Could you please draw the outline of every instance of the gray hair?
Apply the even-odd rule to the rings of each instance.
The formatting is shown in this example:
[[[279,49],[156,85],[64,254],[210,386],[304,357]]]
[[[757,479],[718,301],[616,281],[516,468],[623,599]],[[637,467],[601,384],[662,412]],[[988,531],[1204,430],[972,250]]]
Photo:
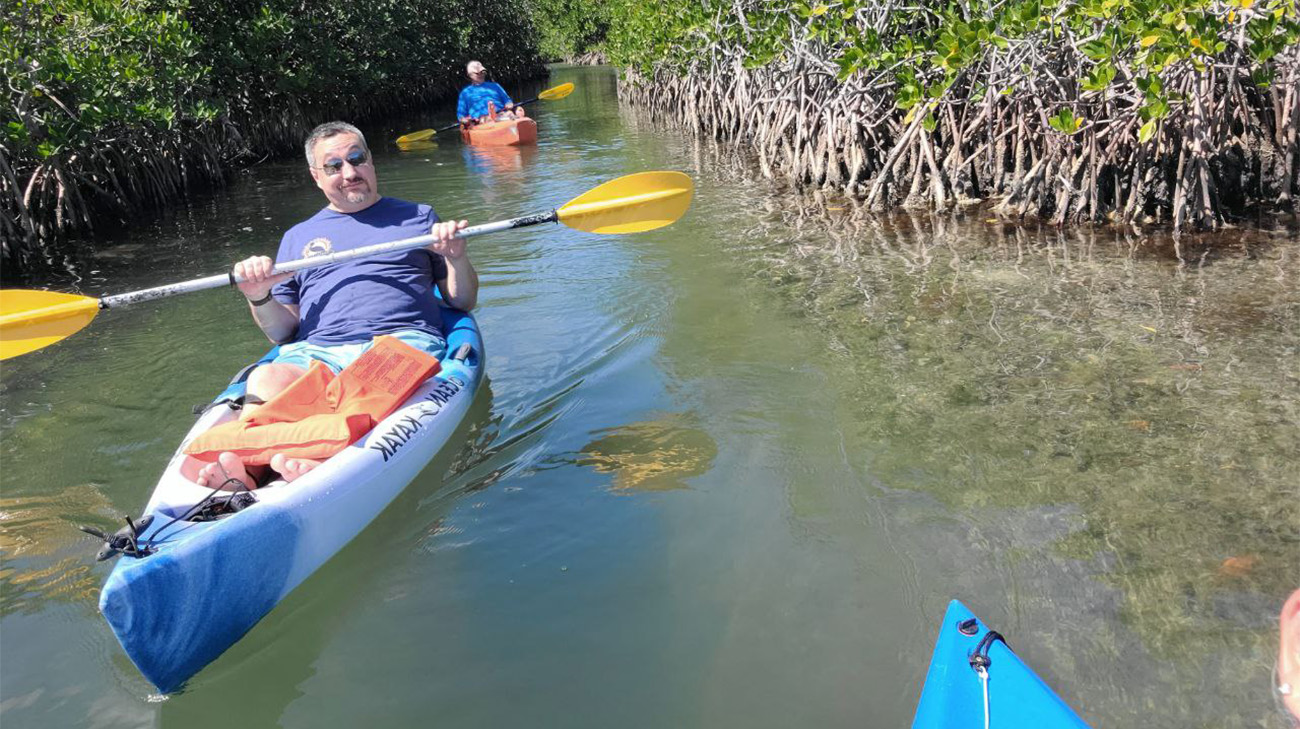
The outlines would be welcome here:
[[[334,121],[322,124],[313,129],[305,141],[305,152],[309,167],[313,167],[315,162],[313,154],[314,148],[319,141],[341,134],[353,134],[357,136],[363,148],[369,153],[369,149],[363,134],[357,127],[342,121]]]

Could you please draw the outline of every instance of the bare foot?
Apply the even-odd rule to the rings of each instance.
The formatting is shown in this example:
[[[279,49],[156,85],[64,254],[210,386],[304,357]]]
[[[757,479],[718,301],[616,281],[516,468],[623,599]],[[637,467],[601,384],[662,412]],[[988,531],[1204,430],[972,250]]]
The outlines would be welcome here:
[[[1280,617],[1281,631],[1280,649],[1277,666],[1278,688],[1283,703],[1297,721],[1300,721],[1300,589],[1296,589],[1284,605]]]
[[[320,465],[321,461],[299,458],[289,458],[281,454],[277,454],[272,457],[270,465],[272,469],[279,473],[285,482],[292,482]]]
[[[208,464],[201,469],[196,480],[199,486],[210,488],[220,488],[224,490],[238,490],[245,487],[250,490],[257,488],[256,481],[250,477],[242,461],[234,454],[229,451],[219,454],[217,462]],[[239,481],[243,487],[236,484],[231,479]]]

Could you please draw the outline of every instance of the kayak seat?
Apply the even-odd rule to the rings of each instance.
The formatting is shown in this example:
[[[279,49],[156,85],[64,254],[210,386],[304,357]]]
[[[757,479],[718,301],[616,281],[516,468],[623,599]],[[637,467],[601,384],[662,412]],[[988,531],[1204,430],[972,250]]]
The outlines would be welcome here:
[[[230,381],[224,391],[213,401],[193,406],[192,411],[194,415],[200,417],[212,409],[223,404],[234,410],[241,410],[246,400],[245,391],[245,384],[253,371],[259,366],[275,359],[279,351],[279,346],[273,348],[258,361],[251,363],[240,369]]]
[[[184,448],[184,453],[202,462],[214,462],[220,453],[233,452],[247,465],[268,465],[273,454],[281,453],[289,457],[324,460],[365,436],[374,426],[399,407],[423,382],[441,369],[438,359],[388,335],[376,338],[375,345],[337,375],[321,362],[313,362],[308,371],[246,418],[224,422],[200,434]]]
[[[237,395],[225,395],[209,403],[193,406],[193,414],[200,417],[214,408],[224,405],[233,410],[238,411],[243,409],[244,405],[249,404],[264,404],[264,401],[259,398],[245,394]]]

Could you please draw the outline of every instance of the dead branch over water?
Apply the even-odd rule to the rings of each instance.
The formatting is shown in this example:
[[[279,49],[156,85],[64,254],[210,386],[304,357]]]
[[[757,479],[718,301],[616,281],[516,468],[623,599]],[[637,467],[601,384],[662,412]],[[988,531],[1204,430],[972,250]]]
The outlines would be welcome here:
[[[1176,101],[1160,120],[1143,119],[1143,69],[1115,60],[1116,83],[1088,91],[1080,81],[1096,67],[1079,49],[1096,36],[1058,38],[1030,35],[987,48],[936,98],[924,98],[908,110],[900,109],[896,70],[858,71],[839,81],[838,50],[812,38],[808,22],[791,13],[784,53],[768,64],[746,68],[751,55],[743,45],[715,43],[680,66],[656,64],[648,75],[629,69],[620,83],[621,98],[694,133],[753,146],[766,177],[785,177],[804,185],[843,189],[866,200],[873,209],[925,206],[942,209],[980,200],[995,201],[998,214],[1017,218],[1035,216],[1056,224],[1110,221],[1123,224],[1171,223],[1175,231],[1220,229],[1234,217],[1260,207],[1293,211],[1300,178],[1300,47],[1293,44],[1269,61],[1274,81],[1263,87],[1253,80],[1262,68],[1250,58],[1244,32],[1238,33],[1207,63],[1184,61],[1166,67],[1157,75],[1162,95]],[[718,12],[707,34],[714,38],[745,38],[745,12],[773,12],[773,3],[753,0]],[[859,8],[854,19],[862,31],[889,32],[888,15],[908,10],[882,1]],[[1252,10],[1224,4],[1221,11],[1245,22]],[[942,73],[917,69],[918,77]]]

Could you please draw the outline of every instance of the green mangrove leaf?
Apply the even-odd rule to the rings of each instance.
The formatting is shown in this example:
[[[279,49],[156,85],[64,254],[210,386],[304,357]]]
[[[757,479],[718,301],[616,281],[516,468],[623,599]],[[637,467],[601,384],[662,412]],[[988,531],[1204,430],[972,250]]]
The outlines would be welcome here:
[[[1116,71],[1114,67],[1107,63],[1102,63],[1092,69],[1088,76],[1080,79],[1080,84],[1082,88],[1088,91],[1099,91],[1105,89],[1109,85],[1116,75]]]
[[[1080,51],[1091,60],[1096,61],[1100,61],[1108,59],[1111,55],[1111,49],[1107,44],[1099,40],[1092,40],[1080,47]]]
[[[1072,110],[1069,107],[1060,109],[1057,114],[1048,118],[1049,125],[1057,131],[1067,135],[1072,135],[1078,131],[1083,122],[1083,118],[1076,118]]]

